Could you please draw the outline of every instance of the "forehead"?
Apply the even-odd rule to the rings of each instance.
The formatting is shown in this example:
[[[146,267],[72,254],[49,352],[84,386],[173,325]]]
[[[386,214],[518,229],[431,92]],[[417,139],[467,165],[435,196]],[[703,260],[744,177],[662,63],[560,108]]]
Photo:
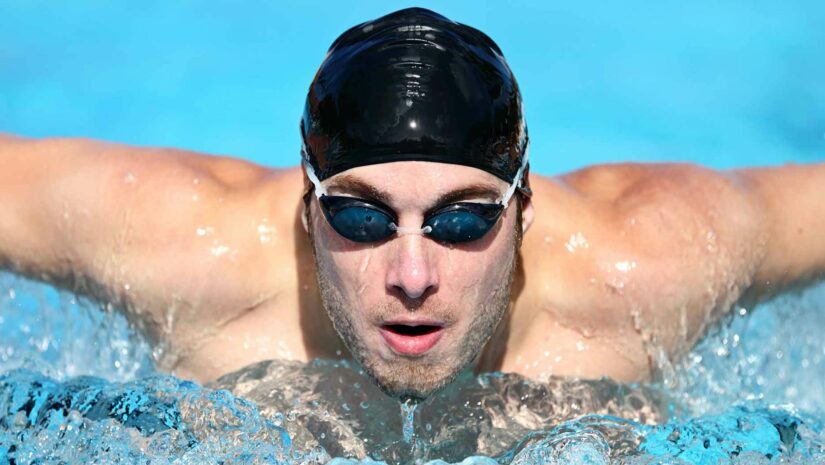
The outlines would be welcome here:
[[[483,170],[461,165],[423,161],[401,161],[356,167],[338,174],[324,181],[327,189],[334,193],[368,193],[372,196],[392,204],[412,202],[430,204],[452,193],[463,191],[466,195],[494,200],[502,195],[508,186],[506,182]]]

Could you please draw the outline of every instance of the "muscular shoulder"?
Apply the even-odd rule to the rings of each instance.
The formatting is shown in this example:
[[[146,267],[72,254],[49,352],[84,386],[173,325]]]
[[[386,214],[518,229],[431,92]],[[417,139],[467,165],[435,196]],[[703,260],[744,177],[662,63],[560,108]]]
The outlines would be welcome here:
[[[686,197],[695,202],[701,202],[707,194],[723,191],[734,194],[741,189],[737,179],[724,173],[696,165],[688,164],[653,164],[623,163],[591,166],[562,176],[558,179],[573,192],[581,196],[611,203],[617,206],[638,206],[656,204]]]
[[[555,251],[553,262],[539,261],[535,268],[546,268],[558,264],[552,275],[575,279],[553,294],[555,299],[570,308],[571,314],[582,315],[582,308],[599,308],[592,318],[604,324],[609,315],[619,330],[625,321],[630,330],[644,328],[656,339],[672,353],[688,347],[709,323],[717,318],[747,288],[759,259],[760,214],[745,186],[734,176],[694,165],[678,164],[622,164],[592,167],[553,179],[537,178],[536,221],[542,234],[534,234],[532,246],[537,250]],[[580,289],[572,293],[564,289]]]
[[[721,246],[730,245],[750,239],[761,230],[763,220],[762,215],[747,184],[734,173],[722,172],[691,164],[617,164],[591,167],[560,177],[561,182],[574,196],[595,206],[599,223],[613,231],[626,231],[632,226],[634,238],[642,243],[646,249],[659,249],[666,250],[679,241],[694,243],[712,241]]]

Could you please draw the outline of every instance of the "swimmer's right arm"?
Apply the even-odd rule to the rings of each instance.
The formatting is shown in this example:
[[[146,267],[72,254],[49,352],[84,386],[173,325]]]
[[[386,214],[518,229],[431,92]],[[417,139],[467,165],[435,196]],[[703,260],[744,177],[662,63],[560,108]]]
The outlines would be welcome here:
[[[272,257],[260,245],[258,229],[262,218],[272,218],[273,198],[265,194],[273,171],[234,159],[201,155],[181,150],[140,148],[81,139],[32,139],[0,135],[0,268],[67,288],[122,307],[156,339],[180,331],[203,329],[210,320],[227,320],[271,297],[272,289],[262,272],[250,277],[248,269],[268,270],[274,268],[260,263]]]

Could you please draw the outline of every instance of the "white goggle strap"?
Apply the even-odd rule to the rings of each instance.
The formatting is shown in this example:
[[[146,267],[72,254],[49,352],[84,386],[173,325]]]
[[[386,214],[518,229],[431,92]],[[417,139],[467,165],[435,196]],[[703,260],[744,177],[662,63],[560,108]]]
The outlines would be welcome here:
[[[522,185],[524,172],[528,163],[529,145],[525,147],[524,154],[521,165],[518,170],[512,183],[504,195],[499,201],[502,205],[506,208],[515,192]]]
[[[309,181],[313,184],[316,197],[320,198],[323,195],[327,193],[326,189],[318,178],[311,164],[304,159],[303,164]]]

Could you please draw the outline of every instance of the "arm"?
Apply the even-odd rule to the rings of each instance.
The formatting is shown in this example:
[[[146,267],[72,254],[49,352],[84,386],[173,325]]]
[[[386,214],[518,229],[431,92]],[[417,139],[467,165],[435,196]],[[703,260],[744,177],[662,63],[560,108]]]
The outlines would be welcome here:
[[[86,294],[119,307],[154,340],[198,336],[186,332],[207,331],[214,322],[226,321],[272,296],[272,280],[260,262],[270,259],[278,241],[262,249],[257,228],[263,217],[274,223],[280,213],[272,211],[273,203],[268,196],[272,184],[278,184],[277,173],[240,161],[166,149],[144,149],[78,139],[54,139],[34,140],[0,135],[0,267]],[[249,267],[257,267],[261,272],[249,277]]]
[[[825,163],[811,165],[789,165],[777,168],[762,168],[741,170],[736,173],[743,180],[754,201],[765,214],[764,239],[765,256],[755,271],[753,283],[746,295],[747,300],[757,300],[770,297],[791,286],[807,284],[823,278],[825,271]]]

